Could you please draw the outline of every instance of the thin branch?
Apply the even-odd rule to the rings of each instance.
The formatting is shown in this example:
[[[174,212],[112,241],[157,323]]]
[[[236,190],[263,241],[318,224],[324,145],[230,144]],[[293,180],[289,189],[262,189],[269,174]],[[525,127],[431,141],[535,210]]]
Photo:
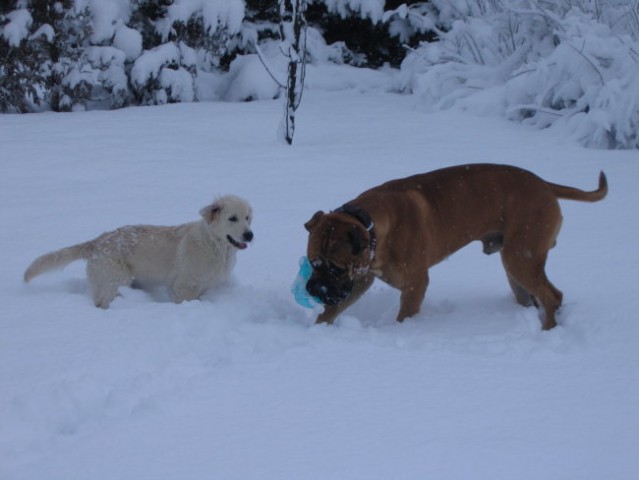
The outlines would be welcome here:
[[[521,105],[516,105],[508,109],[506,113],[510,113],[522,110],[529,110],[534,111],[539,113],[543,113],[560,117],[565,116],[561,112],[547,109],[533,104],[523,104]]]
[[[573,45],[569,42],[567,42],[567,45],[571,47],[590,64],[593,69],[597,74],[599,77],[602,86],[605,85],[605,80],[602,73],[600,71],[594,63],[594,62],[589,59],[583,52],[579,50]],[[585,45],[585,39],[584,41],[584,47]]]
[[[256,39],[253,45],[260,61],[269,75],[280,88],[284,89],[287,86],[283,82],[279,81],[268,65],[266,61]]]

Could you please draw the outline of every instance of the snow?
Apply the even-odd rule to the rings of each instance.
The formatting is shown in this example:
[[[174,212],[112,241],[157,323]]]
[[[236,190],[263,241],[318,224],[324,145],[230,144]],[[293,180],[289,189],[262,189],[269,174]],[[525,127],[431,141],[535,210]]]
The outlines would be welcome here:
[[[231,34],[239,32],[244,15],[244,10],[245,6],[243,0],[177,0],[174,4],[170,5],[168,9],[169,16],[172,20],[172,22],[179,21],[186,23],[193,16],[199,12],[203,16],[205,28],[215,30],[219,24],[225,26]]]
[[[124,52],[118,48],[94,46],[87,48],[87,58],[92,64],[100,66],[106,66],[115,65],[123,69],[126,56]]]
[[[113,46],[125,53],[127,60],[132,61],[138,58],[142,54],[143,48],[143,42],[141,34],[137,31],[124,25],[119,25],[115,31],[113,42]]]
[[[151,89],[153,98],[149,101],[155,104],[164,104],[168,102],[192,102],[195,98],[196,87],[192,74],[184,66],[195,69],[196,56],[193,50],[183,43],[177,44],[170,42],[146,51],[135,61],[131,70],[131,77],[133,85],[139,92],[143,92],[148,83],[158,87]]]
[[[180,101],[189,102],[193,101],[195,95],[194,90],[193,79],[189,72],[183,68],[179,68],[176,70],[165,68],[161,70],[159,77],[159,85],[166,91],[170,92],[170,101]]]
[[[140,86],[157,76],[164,65],[179,64],[180,52],[178,47],[175,43],[171,42],[144,52],[134,63],[131,73],[132,82],[136,85]]]
[[[276,98],[280,92],[280,87],[271,76],[264,67],[257,54],[250,54],[246,55],[239,55],[231,63],[228,75],[226,75],[219,88],[218,94],[220,99],[227,101],[270,100]],[[278,62],[270,62],[269,67],[274,75],[277,73],[280,78],[285,78],[283,71],[282,61]],[[278,66],[277,70],[273,69],[274,64]]]
[[[92,24],[92,31],[91,40],[93,44],[99,44],[105,41],[110,41],[113,37],[120,24],[119,20],[127,21],[130,14],[131,6],[129,0],[88,0],[93,21]],[[84,4],[87,0],[76,0],[76,5]]]
[[[43,37],[47,42],[52,43],[55,38],[55,32],[52,26],[48,24],[42,24],[28,39],[37,39]]]
[[[328,11],[336,13],[344,18],[348,17],[350,12],[356,12],[363,18],[368,18],[374,23],[378,22],[383,18],[385,0],[321,0],[327,7]]]
[[[33,21],[31,14],[25,9],[19,9],[8,13],[5,17],[9,21],[2,28],[2,36],[9,45],[13,47],[18,47],[22,41],[28,37],[29,33],[29,29]]]
[[[292,148],[275,137],[283,111],[282,100],[242,103],[196,103],[77,113],[0,116],[0,141],[3,147],[0,205],[2,264],[0,272],[0,478],[9,480],[108,479],[425,479],[634,479],[639,468],[638,324],[636,302],[639,218],[632,209],[639,203],[637,152],[584,149],[555,130],[538,131],[496,117],[471,115],[455,109],[429,113],[415,107],[413,96],[387,93],[388,72],[363,72],[347,83],[351,70],[309,68]],[[290,290],[306,245],[305,223],[315,211],[335,208],[367,188],[390,179],[466,162],[510,163],[530,169],[551,181],[594,190],[599,170],[607,172],[610,196],[596,204],[563,201],[564,226],[547,264],[549,276],[566,296],[557,329],[542,333],[536,311],[520,307],[513,301],[498,257],[483,255],[477,242],[430,270],[431,283],[420,315],[397,325],[398,292],[379,282],[333,326],[315,326],[313,314],[296,304]],[[138,290],[124,289],[106,312],[92,306],[82,263],[22,285],[23,271],[36,256],[128,224],[178,224],[196,219],[199,208],[226,192],[250,199],[254,210],[255,244],[239,254],[232,282],[200,300],[176,305]]]
[[[238,33],[241,29],[245,11],[245,4],[243,0],[177,0],[168,7],[168,16],[156,23],[156,29],[163,39],[167,38],[174,22],[182,22],[186,23],[190,18],[196,17],[201,15],[206,29],[214,29],[219,26],[226,28],[229,34],[233,34]]]

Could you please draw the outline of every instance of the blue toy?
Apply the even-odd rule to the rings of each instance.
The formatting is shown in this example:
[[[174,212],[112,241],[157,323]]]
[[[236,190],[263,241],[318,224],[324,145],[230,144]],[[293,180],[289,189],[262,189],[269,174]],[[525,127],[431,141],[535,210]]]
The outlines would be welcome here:
[[[297,303],[306,308],[314,308],[322,302],[316,297],[311,296],[306,289],[306,284],[312,273],[312,267],[306,256],[303,256],[299,262],[300,268],[292,286],[291,291],[293,294]]]

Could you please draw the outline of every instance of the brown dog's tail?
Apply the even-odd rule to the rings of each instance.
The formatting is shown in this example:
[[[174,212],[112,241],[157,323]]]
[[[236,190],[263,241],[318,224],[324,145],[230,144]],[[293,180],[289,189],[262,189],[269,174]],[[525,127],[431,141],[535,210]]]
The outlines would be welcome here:
[[[42,255],[33,261],[24,274],[24,282],[28,282],[33,278],[43,273],[63,268],[74,261],[88,258],[89,251],[92,246],[93,242],[92,241],[68,247]]]
[[[599,184],[597,189],[592,191],[585,191],[575,188],[547,182],[556,197],[563,199],[575,200],[579,201],[592,202],[600,201],[607,195],[608,189],[608,185],[606,177],[602,170],[599,177]]]

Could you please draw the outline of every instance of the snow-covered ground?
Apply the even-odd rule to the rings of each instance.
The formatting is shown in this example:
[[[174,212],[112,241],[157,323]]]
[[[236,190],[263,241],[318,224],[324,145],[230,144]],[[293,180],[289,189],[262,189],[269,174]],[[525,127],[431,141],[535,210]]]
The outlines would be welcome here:
[[[425,113],[413,107],[413,97],[383,93],[381,73],[369,78],[341,77],[337,70],[328,76],[309,77],[292,148],[275,138],[283,108],[281,101],[246,103],[199,103],[68,114],[0,115],[1,172],[0,181],[0,476],[1,480],[284,479],[594,479],[632,480],[639,471],[639,324],[637,307],[639,206],[639,156],[636,151],[585,150],[556,131],[538,131],[496,118],[481,118],[458,112]],[[333,326],[313,326],[313,313],[296,305],[289,290],[307,241],[303,224],[318,209],[330,210],[381,181],[463,162],[509,163],[528,168],[552,181],[592,190],[603,168],[611,184],[608,198],[596,205],[563,201],[564,226],[548,265],[549,276],[564,293],[565,303],[556,330],[541,332],[536,310],[519,307],[512,299],[498,256],[485,256],[476,242],[431,270],[431,283],[420,315],[402,324],[394,323],[399,294],[380,282]],[[32,260],[44,252],[92,238],[118,226],[135,223],[176,224],[196,219],[199,207],[226,192],[244,196],[253,203],[255,243],[240,253],[232,283],[202,300],[176,305],[137,290],[125,289],[107,312],[93,307],[81,262],[24,286],[21,275]]]

